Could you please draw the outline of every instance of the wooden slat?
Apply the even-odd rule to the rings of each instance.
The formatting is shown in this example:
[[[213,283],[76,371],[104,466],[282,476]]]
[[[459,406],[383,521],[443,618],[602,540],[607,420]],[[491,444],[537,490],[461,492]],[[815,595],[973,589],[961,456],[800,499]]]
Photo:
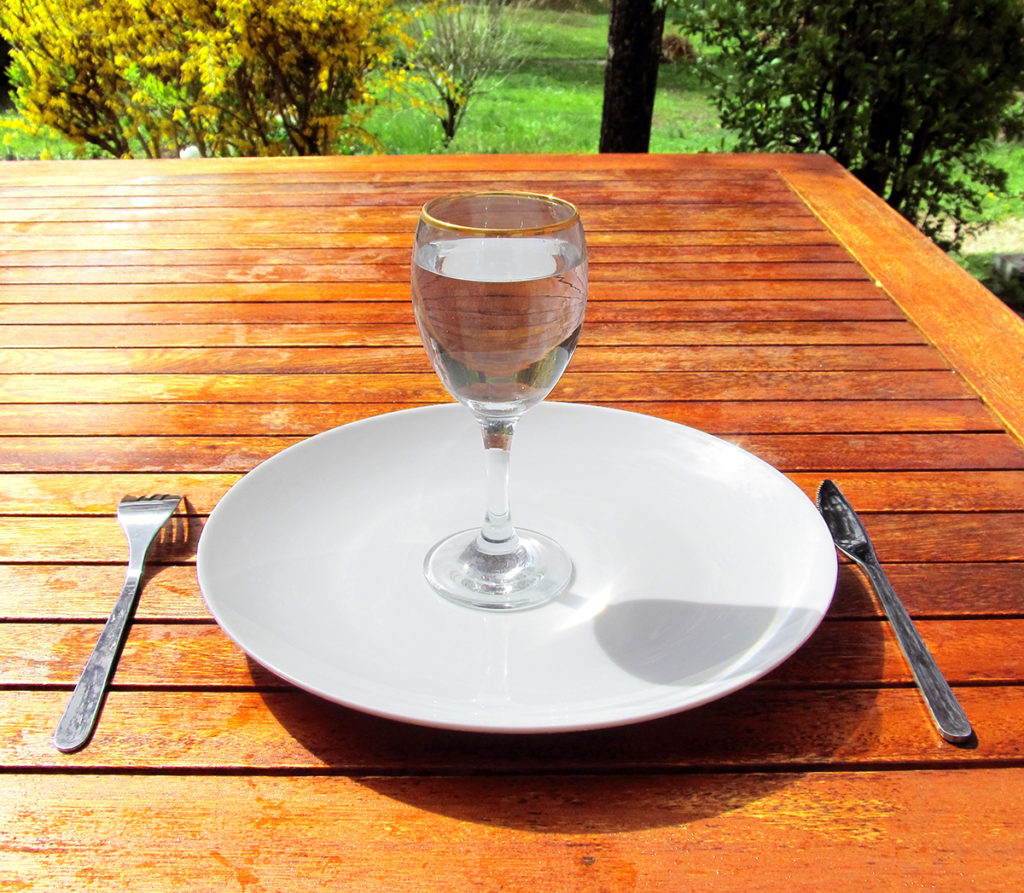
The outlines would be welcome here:
[[[43,178],[37,175],[46,165],[37,165],[8,179],[6,188],[17,191],[49,186],[58,194],[88,194],[112,191],[158,190],[178,186],[202,192],[213,190],[228,191],[237,190],[262,191],[268,184],[287,189],[321,185],[371,184],[380,188],[429,182],[450,188],[452,171],[458,171],[460,180],[489,182],[499,177],[511,181],[564,183],[569,180],[600,185],[630,180],[656,170],[659,180],[687,182],[698,196],[707,185],[728,184],[738,187],[763,183],[763,170],[757,171],[741,163],[742,156],[702,156],[710,161],[698,167],[659,163],[661,158],[641,165],[614,162],[595,165],[582,156],[499,156],[483,155],[451,158],[435,161],[435,156],[407,159],[411,163],[402,166],[380,155],[368,164],[365,158],[353,157],[343,165],[287,162],[267,165],[265,159],[247,158],[243,164],[223,165],[216,159],[205,159],[197,166],[189,160],[164,162],[142,176],[103,178],[101,161],[97,164],[99,179],[68,178],[58,167]],[[149,161],[144,160],[135,172],[144,171]]]
[[[330,232],[299,232],[252,234],[244,231],[194,234],[186,231],[170,235],[157,228],[120,232],[112,238],[108,231],[81,232],[59,223],[37,223],[5,224],[0,216],[0,233],[7,249],[30,253],[52,250],[55,238],[61,241],[60,265],[75,264],[88,252],[126,251],[143,252],[163,252],[169,261],[195,251],[231,252],[239,257],[277,254],[294,258],[297,252],[312,258],[325,253],[391,256],[396,263],[409,264],[414,233]],[[709,230],[613,232],[603,231],[587,233],[588,256],[591,263],[616,260],[620,263],[635,261],[639,253],[669,262],[704,257],[749,260],[789,259],[848,260],[848,255],[826,229],[769,231],[747,230],[714,231]],[[30,293],[32,285],[10,286],[4,295]],[[172,293],[184,286],[162,286],[161,293]],[[87,294],[103,293],[103,286],[89,286]],[[332,285],[342,292],[347,283],[339,282]],[[27,256],[22,265],[33,265],[34,258]],[[114,300],[125,300],[108,287]],[[857,280],[863,288],[869,284],[859,275]]]
[[[263,346],[282,348],[301,346],[417,346],[422,344],[409,311],[403,311],[398,323],[344,321],[344,311],[331,306],[308,309],[302,304],[291,305],[206,307],[194,306],[134,305],[129,309],[99,307],[42,309],[26,306],[26,313],[17,313],[18,322],[0,326],[1,346],[22,347]],[[827,321],[745,320],[723,321],[712,317],[711,309],[687,306],[660,306],[646,314],[650,319],[635,319],[641,314],[619,306],[608,312],[613,318],[604,323],[588,324],[587,343],[608,345],[653,344],[702,345],[921,345],[920,333],[901,321]],[[172,323],[175,310],[180,310],[181,321]],[[44,323],[48,315],[65,322]],[[116,317],[134,317],[134,323]]]
[[[865,434],[848,435],[722,434],[726,438],[785,472],[814,472],[818,474],[857,471],[1021,470],[1024,466],[1024,455],[1013,438],[1005,434],[928,433],[924,434]],[[76,472],[162,472],[168,474],[207,472],[244,472],[304,438],[300,436],[242,436],[221,435],[185,437],[5,437],[5,467],[11,471]]]
[[[930,561],[926,563],[887,563],[885,571],[914,618],[943,617],[949,618],[1024,617],[1020,596],[1024,573],[1024,564],[1017,562],[958,562]],[[124,563],[104,565],[0,563],[0,589],[4,594],[0,609],[0,620],[99,622],[105,620],[123,580]],[[140,621],[177,622],[211,619],[196,585],[195,565],[148,565],[137,615]],[[830,618],[856,619],[881,618],[880,606],[862,575],[849,564],[840,565],[837,589],[829,610]]]
[[[0,515],[0,561],[5,562],[124,562],[126,557],[126,544],[124,534],[116,523],[111,524],[110,520],[93,517],[65,518],[21,518],[16,521]],[[203,518],[177,513],[164,527],[149,552],[149,563],[193,561],[203,522]]]
[[[123,267],[127,277],[138,267],[175,267],[236,266],[254,264],[283,267],[285,274],[293,266],[365,266],[390,272],[395,267],[408,273],[410,262],[410,244],[397,247],[307,248],[276,249],[264,245],[247,249],[175,246],[168,249],[139,249],[117,248],[68,250],[63,244],[56,250],[51,241],[40,240],[40,246],[29,251],[8,241],[2,256],[2,267],[39,269],[39,278],[42,282],[50,273],[42,268]],[[588,247],[589,275],[601,277],[605,269],[621,278],[653,278],[644,271],[653,270],[659,279],[677,279],[670,273],[677,267],[696,264],[712,264],[727,272],[736,271],[734,278],[745,278],[742,273],[753,264],[763,265],[766,271],[777,265],[782,270],[804,271],[817,267],[828,273],[832,264],[848,273],[844,278],[862,280],[867,278],[859,265],[852,262],[846,250],[837,245],[734,246],[698,245]],[[764,278],[795,278],[781,276]],[[841,278],[829,275],[822,278]]]
[[[221,347],[217,348],[0,348],[0,373],[210,373],[236,374],[255,373],[307,373],[325,369],[337,372],[428,372],[432,370],[426,352],[418,346],[383,348],[334,347],[282,348]],[[653,368],[662,371],[798,371],[902,370],[917,371],[946,369],[933,350],[924,345],[847,346],[761,345],[746,347],[727,346],[665,345],[611,347],[582,344],[571,359],[573,372],[635,372]]]
[[[127,561],[121,564],[103,565],[61,564],[0,564],[0,589],[4,594],[0,607],[0,621],[48,620],[53,621],[105,621],[122,586]],[[136,616],[138,621],[210,621],[211,617],[198,590],[195,565],[164,565],[149,563],[143,578],[143,591],[138,604]]]
[[[268,304],[224,303],[165,304],[140,302],[130,305],[50,305],[40,308],[22,304],[0,306],[0,319],[9,324],[85,325],[112,324],[218,324],[231,323],[263,325],[281,323],[341,324],[346,326],[415,323],[411,303],[387,301],[368,303],[280,301]],[[674,301],[664,286],[659,286],[660,301],[607,301],[590,304],[587,329],[602,332],[601,324],[627,322],[650,324],[699,321],[711,323],[804,320],[817,321],[819,330],[825,320],[840,326],[834,337],[841,337],[845,329],[871,331],[871,323],[885,322],[890,325],[874,327],[876,336],[871,343],[895,343],[878,335],[890,336],[901,342],[921,343],[921,335],[909,339],[910,332],[916,332],[889,303],[875,295],[871,301],[859,302],[844,300],[824,304],[819,300],[705,301]],[[638,297],[639,287],[628,290],[630,298]],[[712,338],[716,327],[709,326]]]
[[[113,517],[116,502],[123,494],[160,492],[175,489],[185,495],[187,514],[207,515],[228,489],[241,478],[241,473],[149,473],[134,471],[119,473],[100,473],[50,472],[38,470],[25,472],[6,472],[0,476],[0,515],[17,516],[99,515]],[[852,501],[862,512],[965,512],[1024,511],[1024,471],[942,471],[899,472],[850,472],[832,475]],[[822,479],[820,474],[799,472],[789,476],[812,499]]]
[[[215,624],[143,624],[133,626],[113,682],[114,686],[207,688],[216,686],[282,688],[287,684],[252,664]],[[913,678],[888,626],[875,620],[824,623],[801,650],[761,683],[795,689],[808,686],[912,685]],[[1024,665],[1019,656],[1024,650],[1024,619],[918,620],[919,630],[950,683],[1024,684]],[[98,624],[38,623],[0,623],[0,649],[12,657],[0,671],[0,686],[7,689],[74,684],[100,633]],[[423,598],[434,598],[424,584]]]
[[[251,282],[205,282],[200,289],[190,282],[137,284],[125,278],[116,283],[76,283],[73,304],[161,304],[273,302],[298,303],[388,301],[410,305],[409,284],[402,280],[351,283],[335,281],[307,282],[273,281]],[[652,320],[663,319],[666,301],[718,302],[723,301],[824,301],[857,300],[879,302],[881,292],[877,285],[863,280],[833,280],[826,282],[807,280],[746,280],[730,278],[719,280],[654,282],[636,281],[627,282],[605,281],[589,293],[586,328],[601,320],[607,301],[646,301],[644,308]],[[4,285],[3,304],[58,304],[68,302],[71,295],[66,287],[50,284],[21,283]],[[17,316],[8,316],[13,323],[25,318],[28,307]],[[45,309],[38,308],[39,322],[45,322]],[[890,309],[891,318],[904,318],[898,310]],[[6,315],[15,313],[10,307],[4,307]]]
[[[433,372],[408,373],[336,374],[326,369],[304,375],[250,374],[53,374],[44,376],[9,374],[0,376],[0,400],[9,403],[65,402],[68,393],[75,393],[80,402],[98,403],[150,401],[222,402],[248,402],[257,397],[265,402],[328,401],[342,399],[346,402],[444,402],[450,398]],[[966,399],[974,396],[958,377],[947,371],[904,371],[899,373],[866,371],[836,372],[773,372],[769,371],[590,373],[567,371],[552,393],[552,400],[603,402],[633,399],[638,392],[655,401],[702,399],[739,400],[831,399],[838,394],[855,393],[861,399]]]
[[[378,256],[390,256],[398,263],[410,263],[414,233],[382,233],[351,231],[267,234],[259,236],[243,232],[197,235],[185,233],[172,237],[158,231],[119,234],[114,241],[105,233],[56,233],[51,231],[52,224],[19,224],[19,232],[4,233],[5,263],[9,252],[52,252],[54,235],[61,235],[59,264],[72,263],[85,252],[163,252],[166,258],[173,261],[177,255],[195,251],[229,252],[245,256],[253,250],[265,255],[283,252],[293,258],[297,251],[313,260],[322,252],[342,253],[369,251]],[[849,255],[826,229],[819,230],[775,231],[732,230],[723,232],[697,231],[612,233],[599,231],[587,234],[588,257],[591,263],[614,259],[623,262],[635,259],[639,247],[647,256],[670,260],[713,255],[720,259],[731,257],[766,260],[777,258],[794,260],[814,257],[820,260],[849,260]],[[0,234],[5,225],[0,215]],[[23,263],[32,264],[34,259],[28,258]]]
[[[236,266],[244,264],[276,265],[287,270],[294,266],[364,266],[389,271],[393,268],[409,270],[411,238],[399,245],[371,245],[278,248],[264,244],[247,248],[231,247],[215,248],[198,241],[192,248],[177,244],[168,248],[132,249],[106,242],[106,247],[69,249],[62,244],[57,250],[50,239],[41,239],[30,250],[22,239],[7,241],[0,267],[29,269],[38,268],[41,280],[49,274],[44,268],[87,267],[124,268],[127,277],[135,267],[175,267]],[[752,264],[761,264],[768,270],[773,265],[783,265],[783,269],[804,270],[815,264],[827,271],[829,264],[837,265],[851,274],[845,278],[863,280],[867,278],[859,264],[854,263],[840,245],[739,245],[690,244],[639,246],[603,245],[588,247],[590,275],[601,274],[603,270],[622,271],[624,264],[637,268],[633,272],[642,272],[644,268],[671,271],[675,265],[716,264],[728,271],[731,262],[740,273]],[[679,278],[670,275],[659,278]]]
[[[549,735],[481,735],[411,727],[327,702],[299,691],[111,691],[91,745],[79,754],[65,756],[52,748],[52,731],[68,698],[68,691],[0,692],[0,765],[12,769],[31,766],[69,770],[151,769],[270,772],[343,772],[360,775],[400,773],[413,763],[429,774],[472,774],[508,772],[602,772],[614,752],[616,774],[657,771],[812,767],[985,765],[1018,763],[1022,738],[1012,713],[1024,708],[1024,691],[1019,687],[957,687],[957,695],[978,731],[976,747],[960,748],[945,743],[934,730],[918,692],[913,688],[786,691],[779,692],[766,685],[751,688],[695,710],[632,727]],[[25,717],[23,728],[12,727],[10,716]]]
[[[935,560],[962,562],[993,561],[1024,561],[1024,512],[929,512],[865,514],[864,518],[883,561],[908,562]],[[109,519],[97,517],[22,517],[0,516],[0,562],[121,562],[125,548],[123,534]],[[176,515],[176,526],[165,528],[166,540],[154,546],[153,558],[157,561],[182,561],[191,559],[202,525],[201,517]]]
[[[927,472],[885,473],[870,472],[835,473],[833,477],[853,504],[862,512],[878,513],[888,510],[903,512],[966,511],[1024,511],[1024,476],[1021,472],[949,471]],[[811,497],[816,491],[821,481],[817,474],[796,473],[789,476]]]
[[[1005,434],[921,434],[889,435],[868,433],[843,435],[726,435],[728,439],[785,471],[831,470],[835,472],[882,470],[903,471],[920,470],[1021,468],[1024,455],[1013,438]]]
[[[186,430],[196,435],[311,435],[355,420],[413,406],[399,403],[253,403],[239,404],[179,403],[37,404],[7,404],[0,416],[0,435],[116,435],[129,429],[139,435],[177,435]],[[715,434],[746,434],[846,432],[997,432],[1001,428],[979,400],[864,400],[855,402],[798,400],[725,402],[696,400],[683,402],[607,402],[609,406],[656,416]]]
[[[166,232],[220,232],[240,227],[252,232],[316,232],[346,230],[410,233],[415,230],[419,206],[416,202],[361,208],[308,208],[297,198],[290,207],[279,207],[262,214],[252,208],[220,207],[212,214],[209,208],[163,205],[155,208],[85,208],[75,211],[13,208],[4,210],[2,217],[11,224],[45,221],[75,222],[82,232],[105,230],[116,232],[118,226],[130,225],[133,230],[144,230],[147,224]],[[754,204],[735,203],[663,205],[654,202],[623,207],[617,203],[579,206],[587,231],[648,230],[820,230],[821,224],[803,205],[793,202]],[[573,196],[564,190],[564,195],[571,200]]]
[[[654,173],[660,178],[669,177],[694,183],[725,183],[742,184],[763,182],[765,167],[763,156],[758,164],[744,155],[703,155],[698,166],[679,165],[677,157],[654,155],[643,159],[627,156],[615,158],[580,155],[514,155],[490,154],[417,157],[349,156],[341,166],[336,159],[309,157],[294,159],[248,157],[240,159],[205,158],[201,160],[134,159],[130,178],[126,176],[122,166],[106,158],[90,161],[87,181],[62,162],[36,162],[20,166],[3,180],[6,188],[20,189],[46,187],[58,193],[71,189],[166,187],[175,184],[193,184],[200,189],[223,188],[231,184],[281,184],[369,182],[386,185],[438,180],[450,186],[452,171],[469,182],[489,182],[498,177],[527,182],[546,177],[564,181],[601,182],[633,179]],[[781,156],[771,160],[770,169],[801,169],[808,166],[803,156]]]
[[[200,285],[206,282],[292,281],[406,282],[409,276],[407,264],[356,264],[282,265],[259,263],[254,260],[248,263],[179,266],[150,264],[127,267],[71,265],[40,268],[12,266],[0,267],[0,284],[34,283],[71,284],[107,283],[127,280],[136,284],[184,282]],[[737,261],[728,263],[695,262],[691,263],[660,263],[595,265],[590,272],[590,280],[596,290],[603,282],[664,281],[704,281],[710,279],[789,280],[853,280],[865,278],[860,266],[850,263],[745,263]]]
[[[154,188],[136,187],[49,190],[22,188],[0,192],[0,207],[10,219],[17,219],[15,212],[27,209],[41,212],[56,209],[73,218],[79,210],[108,209],[165,209],[170,201],[180,209],[248,209],[261,214],[280,208],[370,208],[399,205],[418,208],[440,194],[451,190],[451,185],[439,177],[429,182],[371,183],[351,181],[335,185],[319,183],[235,184],[211,186],[164,184]],[[530,189],[558,192],[585,210],[595,206],[624,203],[670,205],[760,205],[783,206],[782,213],[806,214],[806,208],[781,180],[767,183],[704,180],[700,183],[644,180],[573,183],[536,179]],[[516,181],[497,177],[489,180],[487,189],[516,189]]]
[[[97,889],[179,890],[183,877],[210,889],[377,889],[418,891],[438,887],[459,892],[494,885],[518,890],[560,888],[673,890],[683,877],[691,890],[741,889],[754,872],[759,887],[810,889],[827,883],[849,888],[908,877],[916,884],[946,888],[950,879],[987,893],[1019,887],[1024,879],[1016,855],[1024,769],[977,770],[970,784],[955,770],[881,772],[696,774],[609,777],[365,778],[108,777],[10,776],[0,795],[0,810],[19,819],[0,830],[0,845],[13,856],[5,868],[12,885],[31,890],[90,885]]]
[[[340,166],[336,157],[271,158],[267,157],[182,159],[136,159],[127,173],[123,164],[111,159],[88,161],[88,184],[161,183],[215,177],[217,182],[240,177],[277,178],[282,182],[344,177],[393,180],[414,182],[421,171],[428,176],[442,176],[452,171],[469,178],[479,174],[485,179],[501,176],[517,176],[517,172],[539,175],[557,173],[568,179],[578,177],[601,180],[607,177],[646,175],[682,177],[699,180],[763,180],[766,171],[818,170],[824,157],[809,155],[699,154],[680,164],[681,155],[527,155],[495,153],[478,155],[400,156],[347,156]],[[80,185],[83,172],[73,172],[66,162],[42,161],[23,165],[4,180],[12,185]]]
[[[671,289],[659,284],[660,303],[651,305],[635,301],[609,301],[591,304],[590,324],[623,320],[636,322],[726,320],[749,321],[769,320],[774,321],[799,320],[871,322],[904,320],[899,310],[876,294],[868,301],[838,300],[833,304],[804,300],[763,300],[750,305],[745,301],[701,301],[673,302]],[[390,302],[380,306],[361,307],[348,305],[349,324],[361,316],[371,322],[400,324],[413,322],[412,307],[404,302]],[[93,304],[84,309],[69,305],[51,306],[51,317],[66,315],[68,324],[94,324],[116,318],[115,309]],[[313,309],[298,302],[294,305],[275,305],[275,311],[288,313],[284,321],[299,322],[309,318],[312,310],[321,310],[319,317],[328,321],[339,316],[339,308],[319,305]],[[190,322],[223,322],[226,308],[207,305],[200,308],[179,306]],[[132,316],[142,312],[147,317],[137,321],[145,323],[167,322],[168,310],[160,305],[133,305]],[[33,308],[23,305],[2,308],[1,315],[12,323],[31,322]],[[233,318],[246,315],[247,310],[233,310]],[[634,298],[643,283],[638,280],[638,289],[628,289]],[[248,268],[242,275],[247,277],[253,274]],[[198,281],[194,288],[201,289],[203,284]],[[124,305],[117,305],[124,316]]]

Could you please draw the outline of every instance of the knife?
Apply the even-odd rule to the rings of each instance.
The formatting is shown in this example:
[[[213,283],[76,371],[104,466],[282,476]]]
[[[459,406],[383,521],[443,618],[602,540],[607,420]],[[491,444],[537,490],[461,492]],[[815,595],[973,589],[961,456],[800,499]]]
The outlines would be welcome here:
[[[817,493],[818,508],[831,532],[836,547],[864,570],[878,596],[937,728],[944,739],[953,743],[963,743],[973,738],[973,730],[959,703],[882,568],[864,526],[853,508],[833,480],[824,480]]]

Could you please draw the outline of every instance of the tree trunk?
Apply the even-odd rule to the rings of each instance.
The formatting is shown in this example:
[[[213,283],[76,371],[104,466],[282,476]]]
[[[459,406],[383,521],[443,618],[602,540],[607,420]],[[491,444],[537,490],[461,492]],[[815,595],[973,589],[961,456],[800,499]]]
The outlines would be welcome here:
[[[612,0],[608,44],[608,50],[599,152],[648,152],[665,16],[664,8],[655,10],[655,0]]]
[[[5,110],[12,105],[10,94],[11,85],[9,79],[8,70],[10,63],[10,46],[4,38],[0,37],[0,110]]]

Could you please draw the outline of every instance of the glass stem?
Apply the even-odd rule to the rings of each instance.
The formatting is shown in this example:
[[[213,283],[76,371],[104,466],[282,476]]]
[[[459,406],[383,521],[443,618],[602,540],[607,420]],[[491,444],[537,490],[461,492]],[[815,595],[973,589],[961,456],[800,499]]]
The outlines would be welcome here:
[[[510,471],[510,449],[517,419],[485,420],[481,422],[485,453],[486,475],[486,510],[481,530],[477,538],[477,545],[480,550],[490,555],[505,555],[514,552],[519,547],[519,540],[511,521],[509,497]]]

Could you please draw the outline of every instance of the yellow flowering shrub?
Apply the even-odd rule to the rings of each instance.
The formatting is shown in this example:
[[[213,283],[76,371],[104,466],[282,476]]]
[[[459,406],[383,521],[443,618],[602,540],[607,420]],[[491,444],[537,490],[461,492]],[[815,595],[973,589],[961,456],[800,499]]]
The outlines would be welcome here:
[[[11,42],[16,101],[23,118],[30,125],[52,127],[81,145],[90,144],[119,158],[141,154],[153,157],[176,155],[192,145],[203,155],[324,154],[354,150],[371,142],[361,125],[373,105],[370,85],[400,87],[406,70],[395,60],[413,48],[405,30],[409,17],[394,0],[5,0],[0,6],[0,32]]]

